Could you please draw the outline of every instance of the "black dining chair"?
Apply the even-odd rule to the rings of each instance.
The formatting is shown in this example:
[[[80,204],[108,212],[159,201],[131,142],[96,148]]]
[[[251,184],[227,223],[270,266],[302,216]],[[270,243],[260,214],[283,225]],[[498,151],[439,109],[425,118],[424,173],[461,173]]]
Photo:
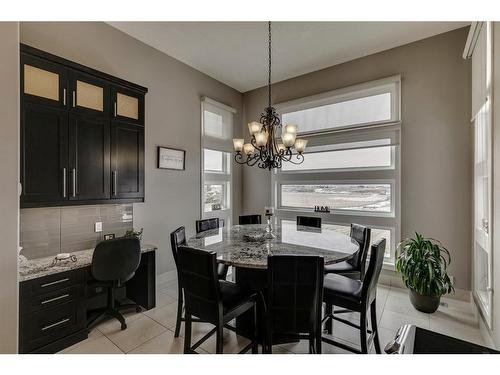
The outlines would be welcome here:
[[[180,267],[180,276],[185,298],[185,320],[184,353],[196,353],[195,350],[212,335],[216,333],[216,354],[223,354],[223,330],[225,326],[229,328],[228,323],[245,312],[253,309],[253,321],[254,329],[252,341],[239,353],[244,353],[251,349],[253,354],[258,352],[257,330],[257,294],[246,290],[234,283],[218,279],[216,253],[180,246],[178,255]],[[191,335],[193,316],[216,326],[197,342],[191,346]]]
[[[198,234],[210,230],[224,227],[224,220],[217,218],[211,218],[209,219],[197,220],[195,224],[196,224],[196,233]],[[218,262],[218,274],[220,279],[226,279],[229,270],[229,266]]]
[[[181,322],[185,320],[182,314],[184,305],[183,302],[183,295],[181,279],[179,276],[180,274],[178,256],[179,246],[186,245],[186,239],[185,228],[182,226],[170,234],[171,244],[172,251],[178,277],[177,276],[178,286],[178,299],[177,314],[175,331],[174,333],[174,337],[179,337],[180,332]],[[217,270],[219,279],[225,279],[227,275],[227,268],[222,264],[218,264]]]
[[[354,257],[348,260],[325,266],[325,274],[332,273],[339,274],[362,280],[364,276],[366,263],[369,247],[371,236],[371,229],[365,226],[352,223],[350,229],[350,237],[356,241],[359,245],[359,250],[354,255]]]
[[[334,305],[355,312],[360,313],[360,322],[359,326],[352,322],[335,316],[333,313],[325,313],[323,322],[335,320],[360,330],[360,336],[361,350],[352,347],[334,340],[328,337],[323,336],[322,340],[327,343],[355,353],[368,353],[368,345],[369,339],[373,338],[376,353],[381,353],[377,323],[376,308],[376,300],[377,286],[383,262],[386,243],[385,237],[371,246],[370,259],[363,281],[350,278],[337,274],[328,274],[324,276],[323,301],[328,306]],[[370,309],[371,331],[367,330],[367,319],[368,311]],[[368,332],[371,337],[366,337]]]
[[[323,271],[324,261],[322,257],[316,256],[284,255],[268,256],[267,284],[268,288],[268,296],[266,304],[266,337],[263,352],[272,354],[272,344],[276,338],[279,343],[280,338],[305,339],[309,340],[309,352],[320,354],[321,350],[322,323],[321,319],[322,309]]]
[[[222,219],[216,218],[212,218],[208,219],[196,220],[196,234],[206,231],[219,228],[224,226],[224,222]]]
[[[239,218],[239,225],[259,224],[261,224],[261,215],[256,214],[254,215],[240,215]]]
[[[321,228],[321,219],[322,218],[318,217],[317,217],[297,216],[296,222],[298,226],[304,226],[316,228]]]
[[[91,319],[86,328],[90,330],[106,318],[111,317],[117,319],[121,324],[121,330],[125,330],[127,327],[124,316],[119,311],[126,309],[135,308],[137,312],[141,312],[141,307],[134,303],[121,304],[115,300],[115,292],[134,276],[137,269],[140,263],[141,255],[141,248],[139,239],[134,237],[120,238],[100,242],[96,247],[93,253],[90,270],[93,280],[89,284],[89,288],[106,288],[107,292],[107,304],[105,308],[98,311],[96,316]]]

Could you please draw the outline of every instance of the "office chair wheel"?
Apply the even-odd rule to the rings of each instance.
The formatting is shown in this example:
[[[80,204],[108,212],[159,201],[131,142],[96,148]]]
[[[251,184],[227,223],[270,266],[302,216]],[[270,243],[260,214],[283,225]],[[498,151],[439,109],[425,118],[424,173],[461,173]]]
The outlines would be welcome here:
[[[121,325],[121,329],[122,331],[126,329],[127,327],[126,323],[122,323]]]
[[[139,306],[137,306],[136,309],[136,313],[138,313],[142,312],[142,308]]]

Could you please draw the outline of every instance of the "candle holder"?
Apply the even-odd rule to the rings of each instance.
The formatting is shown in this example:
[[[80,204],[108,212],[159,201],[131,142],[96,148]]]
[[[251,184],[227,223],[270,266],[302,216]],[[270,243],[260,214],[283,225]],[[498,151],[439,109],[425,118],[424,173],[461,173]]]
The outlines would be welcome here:
[[[275,238],[275,236],[273,232],[272,222],[272,218],[274,215],[274,207],[272,207],[268,206],[270,207],[265,207],[265,216],[267,217],[266,236],[267,239],[271,239]]]

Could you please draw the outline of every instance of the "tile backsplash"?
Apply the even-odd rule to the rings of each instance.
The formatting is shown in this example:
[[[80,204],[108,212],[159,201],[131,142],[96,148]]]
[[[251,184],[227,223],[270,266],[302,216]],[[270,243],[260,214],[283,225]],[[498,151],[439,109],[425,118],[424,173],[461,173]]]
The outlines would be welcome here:
[[[105,234],[114,233],[116,237],[122,236],[128,230],[133,228],[133,204],[128,204],[77,206],[20,209],[20,244],[23,248],[20,254],[30,259],[54,255],[61,252],[72,252],[96,247],[97,242],[102,240]],[[102,222],[102,232],[95,234],[94,225],[98,221]]]

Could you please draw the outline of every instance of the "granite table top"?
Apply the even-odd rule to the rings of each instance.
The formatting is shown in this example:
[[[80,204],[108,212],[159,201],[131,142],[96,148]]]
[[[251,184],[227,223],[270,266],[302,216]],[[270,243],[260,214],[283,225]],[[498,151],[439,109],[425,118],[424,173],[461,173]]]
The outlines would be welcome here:
[[[19,276],[18,281],[21,282],[49,275],[90,266],[94,249],[86,249],[88,250],[77,251],[70,254],[76,256],[76,261],[69,260],[63,261],[53,266],[54,256],[20,261],[18,267]],[[157,250],[156,245],[145,244],[141,244],[141,253],[144,253]]]
[[[324,257],[325,264],[331,264],[350,259],[359,248],[358,243],[346,235],[327,225],[320,229],[298,226],[294,223],[283,221],[281,226],[273,225],[274,238],[266,238],[266,224],[250,225],[237,225],[230,228],[222,228],[206,231],[198,234],[187,241],[188,246],[197,249],[216,252],[218,260],[225,264],[237,267],[263,269],[267,268],[267,256],[280,254],[319,255]]]

